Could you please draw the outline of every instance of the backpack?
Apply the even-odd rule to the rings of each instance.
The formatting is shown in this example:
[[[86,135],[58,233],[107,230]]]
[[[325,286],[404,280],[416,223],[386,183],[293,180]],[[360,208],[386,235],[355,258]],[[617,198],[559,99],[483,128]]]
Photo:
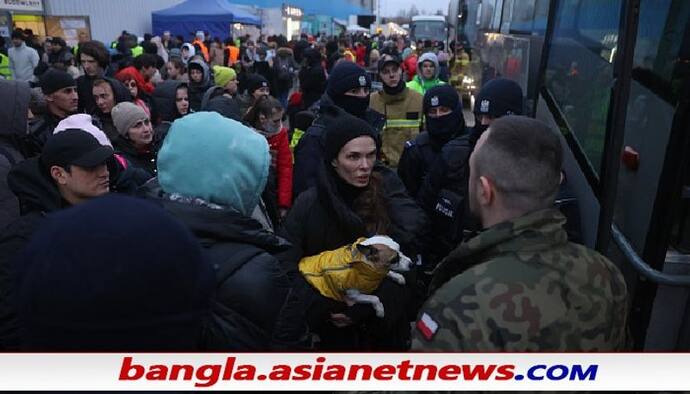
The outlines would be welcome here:
[[[277,57],[275,64],[276,72],[276,76],[279,81],[284,82],[288,82],[292,81],[294,69],[291,67],[290,62],[286,59],[281,57]]]

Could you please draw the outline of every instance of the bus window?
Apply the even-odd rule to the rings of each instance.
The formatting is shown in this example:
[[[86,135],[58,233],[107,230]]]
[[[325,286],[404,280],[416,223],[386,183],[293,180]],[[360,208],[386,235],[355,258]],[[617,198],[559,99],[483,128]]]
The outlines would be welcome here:
[[[546,27],[548,18],[549,6],[550,0],[537,0],[535,7],[534,22],[533,33],[540,35],[544,35],[546,31]]]
[[[512,32],[527,34],[531,33],[533,28],[533,22],[535,7],[535,0],[515,0],[514,3],[510,28]]]
[[[682,55],[680,46],[685,45],[686,49],[690,44],[684,37],[689,27],[690,2],[679,0],[659,0],[654,2],[646,1],[641,2],[638,33],[633,62],[633,78],[670,103],[677,104],[680,86],[677,82],[682,76],[682,69],[688,67],[687,63],[683,66],[682,56],[687,61],[688,54]]]
[[[496,0],[488,0],[482,2],[479,11],[480,14],[478,15],[479,21],[479,30],[490,31],[494,14],[496,11]]]
[[[620,166],[615,220],[623,232],[643,254],[648,230],[653,233],[665,231],[666,228],[654,228],[655,224],[651,222],[657,199],[679,198],[679,196],[669,196],[672,185],[661,184],[661,178],[667,156],[678,157],[679,144],[672,142],[673,121],[678,111],[676,102],[681,94],[688,98],[688,92],[680,92],[680,86],[688,83],[689,74],[680,72],[683,61],[682,46],[689,47],[688,25],[690,18],[690,2],[683,0],[643,0],[640,7],[639,24],[633,64],[633,72],[626,120],[624,146],[639,156],[639,166],[634,168]],[[690,204],[686,198],[673,215],[676,232],[671,244],[677,251],[690,252],[685,244],[690,238],[690,229],[681,224],[688,221]],[[679,172],[678,163],[670,163]],[[663,206],[670,206],[675,203],[668,201]]]
[[[503,4],[502,17],[502,21],[500,29],[500,33],[505,34],[509,34],[511,30],[511,24],[513,17],[513,6],[514,0],[505,0]]]
[[[618,0],[582,0],[578,10],[576,26],[581,42],[586,43],[589,49],[598,54],[604,59],[612,63],[615,55],[615,48],[617,43],[620,18],[621,2]]]
[[[581,0],[568,0],[559,3],[556,13],[557,17],[545,77],[545,83],[564,115],[588,162],[586,166],[595,178],[589,180],[596,182],[600,170],[605,138],[607,116],[610,98],[610,91],[613,84],[613,66],[605,54],[613,48],[603,45],[608,37],[617,37],[621,0]]]
[[[494,10],[493,16],[491,24],[491,30],[497,33],[500,29],[501,19],[503,4],[503,0],[493,0],[495,1]]]

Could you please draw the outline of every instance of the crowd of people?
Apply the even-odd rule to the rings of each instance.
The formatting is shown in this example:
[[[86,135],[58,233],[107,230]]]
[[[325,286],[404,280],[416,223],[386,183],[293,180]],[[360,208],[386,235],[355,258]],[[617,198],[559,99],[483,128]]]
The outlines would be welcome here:
[[[430,42],[411,43],[401,36],[284,37],[221,39],[197,31],[191,39],[168,34],[140,39],[126,32],[108,46],[82,36],[74,49],[55,36],[42,46],[29,31],[13,31],[8,72],[0,85],[0,350],[126,350],[277,351],[286,350],[403,351],[407,350],[612,351],[626,347],[627,290],[618,267],[601,255],[577,243],[576,220],[556,206],[556,196],[564,190],[561,142],[555,130],[523,114],[523,91],[517,83],[500,77],[486,82],[476,98],[474,127],[466,126],[461,96],[448,82],[449,53]],[[369,284],[382,307],[324,296],[303,271],[302,260],[352,254],[342,269],[358,266],[377,281]],[[385,275],[389,266],[377,264],[379,236],[389,236],[399,256],[413,262],[397,281]],[[331,287],[344,296],[352,289]],[[372,91],[372,81],[380,83],[380,90]]]

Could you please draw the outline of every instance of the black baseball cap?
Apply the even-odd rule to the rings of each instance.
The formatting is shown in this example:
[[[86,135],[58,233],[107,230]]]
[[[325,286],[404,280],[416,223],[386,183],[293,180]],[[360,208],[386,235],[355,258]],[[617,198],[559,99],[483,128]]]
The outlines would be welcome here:
[[[46,169],[50,169],[54,165],[64,167],[71,165],[88,168],[94,167],[105,163],[108,159],[112,157],[114,152],[111,147],[100,144],[96,138],[86,131],[79,129],[67,129],[51,136],[48,139],[41,153],[41,162]]]
[[[393,63],[399,66],[400,66],[402,62],[400,58],[396,56],[389,54],[385,54],[379,59],[378,68],[378,72],[381,72],[387,64]]]

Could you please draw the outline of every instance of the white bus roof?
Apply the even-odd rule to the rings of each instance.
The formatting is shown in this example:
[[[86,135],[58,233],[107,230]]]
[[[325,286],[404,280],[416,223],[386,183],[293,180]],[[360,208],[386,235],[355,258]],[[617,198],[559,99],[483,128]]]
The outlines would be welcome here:
[[[446,18],[444,16],[434,15],[420,15],[416,16],[412,16],[412,22],[421,21],[436,21],[445,22]]]

